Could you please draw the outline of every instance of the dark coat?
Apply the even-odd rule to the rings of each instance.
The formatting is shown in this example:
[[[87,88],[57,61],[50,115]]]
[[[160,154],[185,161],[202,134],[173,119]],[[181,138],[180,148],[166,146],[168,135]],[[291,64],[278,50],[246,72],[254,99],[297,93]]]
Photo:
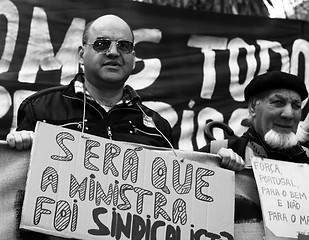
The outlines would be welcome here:
[[[58,86],[40,91],[26,98],[19,107],[17,119],[17,130],[29,130],[34,131],[36,122],[39,121],[61,126],[78,131],[83,131],[90,134],[119,141],[131,142],[160,147],[172,147],[169,143],[173,144],[172,135],[172,130],[167,120],[156,112],[150,109],[141,103],[140,96],[129,86],[125,86],[122,103],[115,106],[106,112],[97,102],[87,99],[84,106],[84,93],[75,93],[74,82],[79,81],[83,82],[83,75],[78,73],[68,86]]]

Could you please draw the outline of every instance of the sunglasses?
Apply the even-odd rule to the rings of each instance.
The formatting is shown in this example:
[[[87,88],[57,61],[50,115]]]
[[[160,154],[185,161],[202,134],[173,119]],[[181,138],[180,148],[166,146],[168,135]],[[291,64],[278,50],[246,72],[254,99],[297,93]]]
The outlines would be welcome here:
[[[134,44],[131,42],[127,40],[123,40],[119,39],[120,40],[101,39],[97,39],[94,43],[84,43],[87,45],[92,45],[93,49],[99,53],[104,53],[109,51],[111,46],[112,42],[115,42],[116,44],[117,51],[120,53],[128,54],[132,52],[134,49]]]

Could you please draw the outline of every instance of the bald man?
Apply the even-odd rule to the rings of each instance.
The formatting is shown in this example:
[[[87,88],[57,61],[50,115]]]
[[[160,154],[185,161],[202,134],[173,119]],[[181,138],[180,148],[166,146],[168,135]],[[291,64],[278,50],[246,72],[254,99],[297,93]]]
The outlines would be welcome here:
[[[131,27],[121,18],[112,14],[102,16],[87,24],[84,30],[82,44],[79,48],[79,60],[83,72],[77,74],[68,86],[61,86],[43,90],[25,99],[20,106],[18,111],[16,131],[9,133],[6,139],[9,145],[19,150],[31,148],[36,121],[41,121],[60,126],[114,140],[137,143],[159,147],[173,148],[172,130],[169,122],[156,112],[142,104],[141,99],[137,92],[125,83],[135,66],[134,36]],[[243,168],[244,164],[243,160],[230,149],[222,149],[218,153],[222,158],[222,164],[230,169],[239,170]]]
[[[137,92],[125,83],[135,66],[134,36],[130,27],[123,19],[114,15],[104,15],[87,24],[84,30],[82,44],[78,49],[82,72],[78,73],[68,86],[60,86],[43,90],[25,99],[19,107],[16,132],[8,133],[7,140],[9,145],[18,149],[26,149],[31,147],[34,129],[37,121],[41,121],[79,131],[115,140],[139,143],[148,145],[171,148],[172,144],[172,131],[168,121],[154,111],[143,105]]]

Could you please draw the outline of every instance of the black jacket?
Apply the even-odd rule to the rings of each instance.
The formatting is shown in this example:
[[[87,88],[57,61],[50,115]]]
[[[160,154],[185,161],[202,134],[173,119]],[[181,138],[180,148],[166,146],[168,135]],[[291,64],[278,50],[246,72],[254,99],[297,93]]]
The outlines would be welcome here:
[[[153,146],[166,147],[170,148],[173,143],[172,136],[172,130],[167,120],[156,112],[143,105],[139,96],[130,86],[125,86],[122,103],[115,106],[107,112],[96,102],[86,99],[86,103],[84,107],[84,93],[75,93],[74,81],[79,81],[83,82],[83,75],[78,73],[68,86],[58,86],[40,91],[30,96],[23,101],[19,108],[17,118],[17,130],[29,130],[34,131],[36,122],[39,121],[61,126],[71,129],[80,131],[102,137],[114,140],[144,144]]]

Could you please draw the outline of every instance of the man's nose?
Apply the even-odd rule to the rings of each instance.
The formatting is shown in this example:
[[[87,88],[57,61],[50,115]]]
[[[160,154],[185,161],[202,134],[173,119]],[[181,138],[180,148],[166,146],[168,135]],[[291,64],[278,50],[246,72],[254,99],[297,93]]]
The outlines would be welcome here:
[[[109,48],[107,52],[107,54],[115,54],[119,55],[119,53],[117,49],[117,43],[115,41],[111,41],[110,47]]]
[[[284,117],[289,118],[293,118],[294,116],[294,110],[291,104],[286,104],[283,110],[282,115]]]

